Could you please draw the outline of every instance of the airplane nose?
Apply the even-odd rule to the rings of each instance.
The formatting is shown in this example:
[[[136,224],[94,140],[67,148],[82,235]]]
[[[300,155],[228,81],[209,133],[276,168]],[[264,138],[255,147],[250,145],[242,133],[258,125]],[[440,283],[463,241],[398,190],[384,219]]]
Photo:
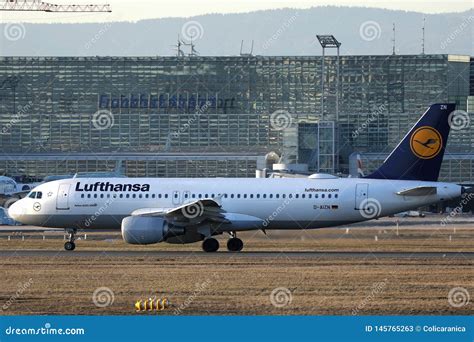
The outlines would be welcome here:
[[[23,205],[22,200],[18,200],[20,201],[17,201],[10,206],[8,210],[8,216],[17,221],[20,221],[21,217],[26,213],[26,210]]]

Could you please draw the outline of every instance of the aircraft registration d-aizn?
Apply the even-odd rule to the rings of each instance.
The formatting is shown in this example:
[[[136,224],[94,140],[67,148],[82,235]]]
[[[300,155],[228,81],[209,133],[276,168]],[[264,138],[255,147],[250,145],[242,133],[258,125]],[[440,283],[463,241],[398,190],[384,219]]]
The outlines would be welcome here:
[[[168,178],[74,178],[54,181],[39,185],[26,197],[13,204],[9,209],[9,216],[24,224],[67,229],[71,237],[65,244],[65,250],[75,250],[75,234],[78,229],[121,229],[123,239],[129,244],[152,244],[162,242],[183,244],[201,241],[203,250],[207,252],[216,252],[220,244],[213,236],[224,233],[230,236],[227,245],[228,251],[242,251],[243,243],[236,235],[239,231],[281,229],[311,229],[338,226],[377,218],[460,197],[466,189],[456,184],[437,182],[450,128],[449,116],[455,109],[455,104],[434,104],[424,114],[377,170],[364,178],[341,178],[331,175],[317,174],[304,178]]]

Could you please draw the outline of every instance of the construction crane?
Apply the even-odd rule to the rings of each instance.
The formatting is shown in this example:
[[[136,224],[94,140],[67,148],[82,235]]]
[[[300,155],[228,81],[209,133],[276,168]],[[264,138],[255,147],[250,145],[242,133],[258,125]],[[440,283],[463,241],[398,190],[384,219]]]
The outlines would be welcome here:
[[[112,12],[109,4],[99,5],[95,4],[87,5],[73,5],[59,4],[61,5],[35,0],[0,0],[0,11],[32,11],[55,12]]]

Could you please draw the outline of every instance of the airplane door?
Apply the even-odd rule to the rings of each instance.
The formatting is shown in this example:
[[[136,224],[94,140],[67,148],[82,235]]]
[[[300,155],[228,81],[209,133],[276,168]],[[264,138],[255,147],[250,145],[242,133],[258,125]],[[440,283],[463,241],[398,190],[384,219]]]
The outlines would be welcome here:
[[[57,204],[56,208],[59,210],[68,210],[69,208],[69,194],[70,184],[60,184],[59,186],[57,198]]]
[[[370,186],[366,183],[359,183],[361,184],[356,184],[355,197],[355,209],[357,210],[361,209],[360,206],[363,201],[368,199],[368,186]]]
[[[172,203],[175,205],[179,205],[181,203],[180,200],[180,192],[178,191],[173,191],[172,198]]]

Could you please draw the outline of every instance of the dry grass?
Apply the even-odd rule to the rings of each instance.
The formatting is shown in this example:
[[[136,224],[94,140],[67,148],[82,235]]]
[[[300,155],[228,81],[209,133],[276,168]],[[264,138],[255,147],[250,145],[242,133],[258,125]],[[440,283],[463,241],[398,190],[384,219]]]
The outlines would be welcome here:
[[[317,314],[339,315],[418,314],[474,315],[473,303],[457,308],[448,304],[448,292],[455,286],[465,287],[474,297],[473,262],[472,257],[462,252],[474,252],[474,232],[468,224],[458,225],[455,235],[452,227],[446,229],[428,225],[420,229],[411,226],[400,229],[398,236],[396,230],[382,225],[378,227],[351,229],[347,235],[345,230],[335,229],[301,232],[273,232],[266,236],[261,233],[248,233],[239,235],[246,243],[245,251],[275,251],[275,257],[235,255],[226,258],[222,253],[202,257],[199,244],[181,246],[162,244],[150,246],[126,246],[116,235],[102,241],[100,234],[89,235],[87,241],[78,241],[78,250],[100,250],[105,252],[93,258],[76,255],[28,258],[13,255],[2,260],[2,275],[0,279],[0,304],[4,307],[3,314],[163,314],[159,313],[134,313],[134,301],[155,295],[168,297],[173,305],[165,314],[251,314]],[[35,249],[62,250],[62,240],[50,237],[44,241],[28,237],[23,241],[17,237],[9,242],[3,235],[0,240],[0,250]],[[446,258],[413,259],[407,258],[377,258],[369,253],[375,251],[440,252],[460,252],[459,256]],[[122,249],[148,251],[191,251],[188,255],[159,257],[148,255],[112,257],[106,251]],[[296,257],[288,256],[287,251],[366,251],[368,257],[360,258],[300,255]],[[93,292],[100,287],[109,287],[114,293],[114,303],[104,308],[96,307],[92,300]],[[289,288],[293,301],[282,308],[275,307],[270,300],[272,290],[279,287]],[[32,283],[17,295],[17,291],[30,279]],[[221,242],[224,248],[225,239],[223,235]]]
[[[41,257],[34,260],[24,257],[9,258],[3,265],[4,274],[0,281],[0,300],[5,303],[23,283],[31,279],[31,284],[7,309],[3,314],[135,314],[133,307],[135,300],[155,295],[168,297],[173,305],[166,313],[173,314],[182,305],[181,314],[327,314],[331,315],[352,314],[474,314],[472,304],[459,308],[450,307],[447,298],[449,290],[456,286],[463,286],[473,292],[472,261],[461,257],[456,259],[399,260],[391,259],[360,259],[300,258],[293,260],[282,255],[274,258],[255,258],[250,261],[242,258],[219,258],[219,254],[202,260],[195,254],[188,257],[167,258],[163,259],[151,257],[130,257],[111,258],[105,255],[92,260],[85,258],[58,257],[53,259]],[[104,308],[97,308],[91,299],[95,289],[106,286],[113,291],[115,299],[112,305]],[[270,293],[277,287],[289,288],[293,298],[290,304],[282,308],[276,308],[271,304]]]

